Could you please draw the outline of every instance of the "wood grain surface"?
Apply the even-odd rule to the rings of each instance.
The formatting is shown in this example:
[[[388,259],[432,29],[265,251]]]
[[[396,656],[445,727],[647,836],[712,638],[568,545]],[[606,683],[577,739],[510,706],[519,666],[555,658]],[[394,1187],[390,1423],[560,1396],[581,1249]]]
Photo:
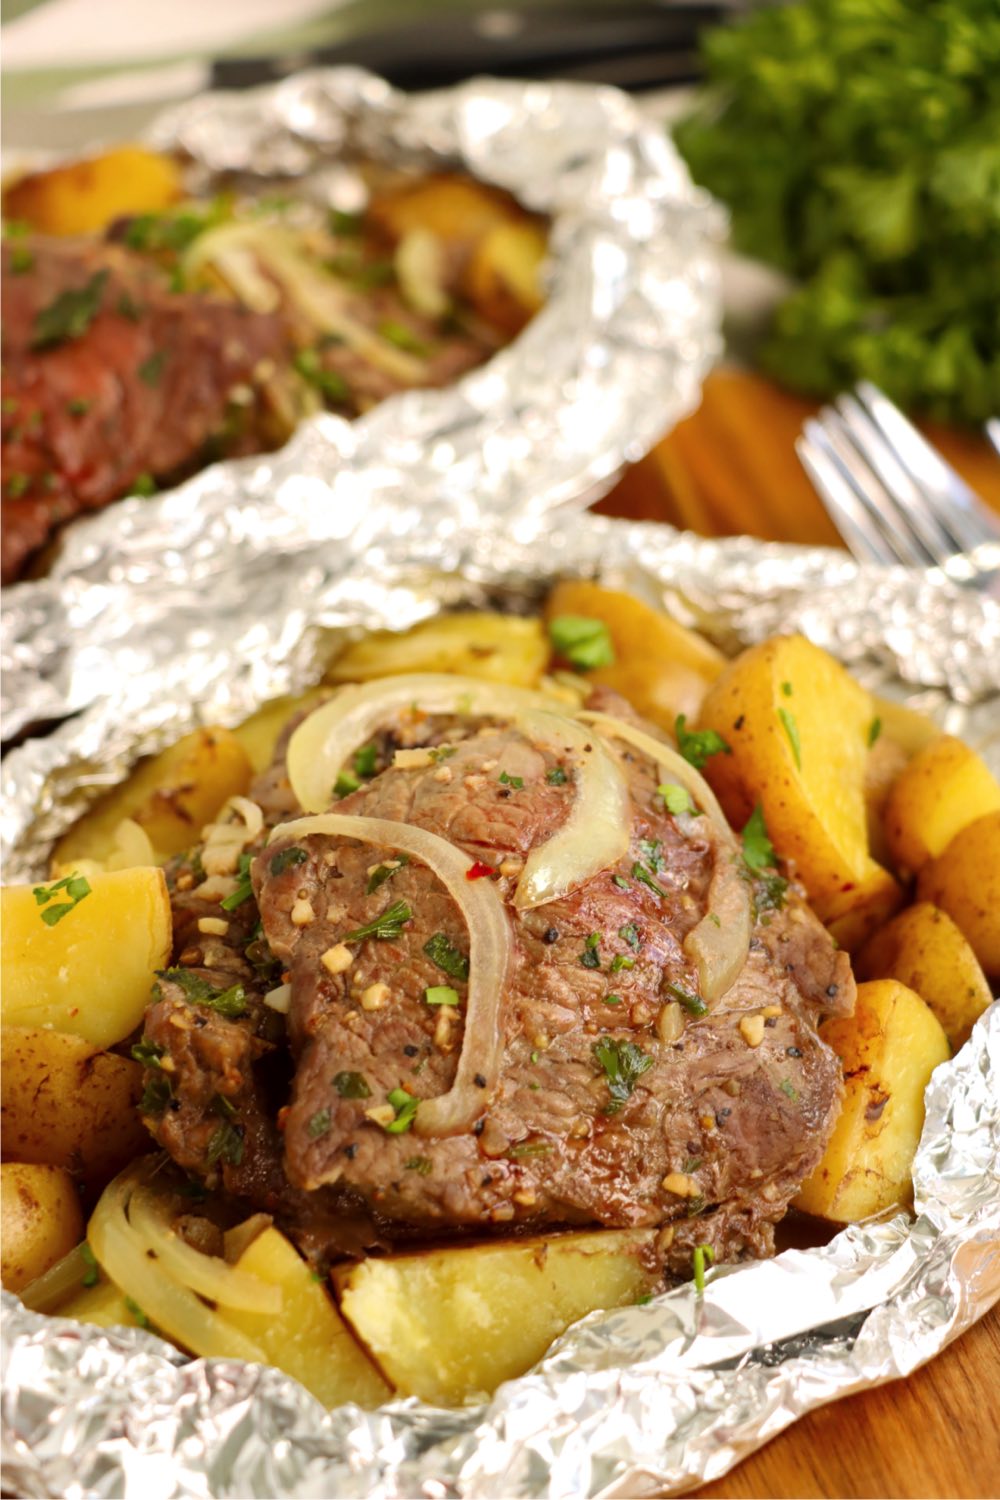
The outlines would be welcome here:
[[[906,1379],[834,1403],[803,1418],[721,1480],[693,1492],[706,1500],[820,1497],[824,1500],[951,1497],[955,1500],[992,1500],[1000,1495],[1000,1307],[996,1307],[938,1357]],[[607,514],[663,521],[711,535],[745,532],[771,540],[834,545],[840,542],[795,457],[794,438],[815,405],[782,392],[756,376],[721,368],[707,380],[702,407],[629,472],[598,509]],[[1000,512],[1000,459],[979,436],[927,426],[925,431],[972,486]]]

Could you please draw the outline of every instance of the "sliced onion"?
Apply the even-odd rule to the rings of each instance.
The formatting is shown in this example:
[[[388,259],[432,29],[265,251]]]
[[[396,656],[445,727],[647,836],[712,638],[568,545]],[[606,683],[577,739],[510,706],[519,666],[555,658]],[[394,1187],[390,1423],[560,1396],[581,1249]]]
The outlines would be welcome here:
[[[295,795],[307,812],[321,812],[329,806],[334,782],[353,751],[395,715],[414,706],[424,713],[453,713],[509,719],[535,741],[557,751],[572,750],[577,768],[577,794],[570,815],[551,840],[530,852],[518,884],[514,904],[520,911],[552,901],[579,887],[622,857],[628,847],[631,813],[628,788],[620,767],[595,736],[585,733],[574,719],[562,712],[563,705],[541,693],[448,674],[410,674],[348,687],[313,713],[294,732],[287,751],[288,775]]]
[[[332,835],[399,850],[424,863],[440,880],[458,906],[468,927],[470,943],[470,973],[462,1048],[452,1088],[445,1094],[419,1103],[413,1129],[421,1136],[446,1136],[470,1130],[497,1089],[504,1046],[501,1024],[501,1003],[510,970],[513,950],[510,922],[498,892],[490,880],[468,881],[469,857],[446,840],[421,828],[389,820],[328,813],[280,825],[271,832],[270,841],[289,839],[297,842],[312,835]],[[485,1087],[475,1083],[477,1077],[486,1080]]]
[[[597,712],[581,711],[577,718],[595,725],[601,734],[629,742],[659,765],[662,774],[680,782],[712,821],[722,844],[708,891],[705,914],[684,940],[684,950],[697,966],[701,998],[712,1004],[729,990],[746,963],[753,923],[749,892],[735,864],[737,841],[708,782],[676,750],[644,731],[616,717]]]
[[[282,1289],[230,1264],[220,1257],[204,1253],[183,1240],[171,1224],[166,1206],[149,1187],[140,1186],[132,1193],[128,1210],[131,1225],[148,1250],[153,1252],[164,1272],[176,1281],[220,1306],[255,1312],[278,1314],[282,1305]]]
[[[202,829],[204,844],[201,853],[201,863],[208,876],[230,874],[236,871],[240,852],[253,842],[263,829],[263,813],[259,806],[248,798],[237,795],[228,799],[216,820]]]
[[[404,234],[395,250],[394,265],[401,292],[405,299],[416,312],[435,319],[441,318],[449,311],[450,299],[445,288],[445,256],[442,241],[429,230],[418,228]]]

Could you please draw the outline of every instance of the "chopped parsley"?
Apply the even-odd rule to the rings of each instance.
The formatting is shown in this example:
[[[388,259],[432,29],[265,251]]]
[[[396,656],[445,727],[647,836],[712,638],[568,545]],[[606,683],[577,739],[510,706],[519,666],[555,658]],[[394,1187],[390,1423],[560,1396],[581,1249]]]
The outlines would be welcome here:
[[[350,772],[342,770],[338,775],[333,787],[333,795],[338,799],[343,798],[358,790],[361,784],[359,778]]]
[[[684,787],[677,784],[666,783],[657,787],[657,793],[663,800],[667,811],[673,815],[697,812],[694,802],[688,790]]]
[[[879,738],[882,731],[882,721],[880,717],[874,717],[868,728],[867,739],[868,748],[872,748]]]
[[[443,744],[442,745],[429,748],[427,753],[433,763],[439,764],[456,754],[458,749],[457,745]]]
[[[731,754],[731,747],[715,730],[689,731],[685,728],[686,716],[682,714],[677,716],[675,723],[675,733],[679,750],[684,759],[696,769],[702,769],[712,755],[722,753]]]
[[[742,855],[744,870],[747,876],[753,883],[755,913],[780,909],[784,904],[788,881],[776,872],[776,855],[766,829],[762,807],[759,803],[754,809],[742,832]]]
[[[551,619],[548,626],[549,636],[556,651],[574,667],[581,670],[591,670],[615,663],[616,656],[608,627],[602,620],[578,615],[562,615]]]
[[[359,778],[368,778],[375,774],[377,760],[377,747],[373,742],[358,749],[353,757],[354,771]]]
[[[371,1090],[363,1074],[357,1072],[343,1071],[335,1075],[332,1081],[335,1089],[340,1097],[350,1099],[366,1099],[371,1097]]]
[[[243,1015],[247,1009],[245,988],[239,983],[221,991],[217,990],[206,980],[187,968],[177,967],[157,971],[157,978],[179,985],[189,1003],[204,1005],[227,1019],[234,1019]]]
[[[444,1005],[457,1007],[459,1003],[459,997],[456,990],[447,986],[433,986],[425,989],[424,994],[425,1002],[430,1005]]]
[[[336,235],[359,235],[363,232],[364,224],[364,218],[362,214],[355,212],[350,212],[332,207],[329,212],[329,225],[332,233]]]
[[[351,933],[346,933],[339,942],[362,942],[367,938],[379,938],[383,942],[390,942],[399,937],[400,933],[414,915],[404,901],[394,901],[388,909]]]
[[[91,886],[85,877],[74,873],[49,886],[33,887],[33,894],[37,905],[42,908],[40,913],[42,921],[49,927],[55,926],[83,900],[91,893]],[[53,905],[48,905],[60,892],[64,892],[67,899],[57,902]]]
[[[612,1115],[618,1112],[632,1095],[636,1081],[653,1066],[654,1059],[633,1042],[608,1039],[602,1039],[592,1045],[592,1055],[606,1077],[611,1098],[603,1113]]]
[[[293,359],[293,367],[305,380],[320,392],[325,399],[333,403],[342,403],[350,397],[350,387],[344,378],[338,373],[323,366],[317,352],[312,349],[304,349],[297,352]]]
[[[432,1170],[432,1163],[430,1159],[422,1156],[416,1156],[411,1158],[404,1163],[404,1169],[417,1172],[421,1176],[429,1176]]]
[[[88,1243],[84,1241],[80,1247],[80,1255],[85,1264],[86,1268],[81,1280],[84,1287],[91,1287],[97,1285],[99,1280],[99,1267],[95,1256]]]
[[[171,1084],[167,1074],[159,1073],[147,1079],[139,1105],[140,1112],[145,1115],[154,1116],[160,1115],[166,1110],[172,1095]]]
[[[398,870],[409,863],[409,856],[400,853],[393,864],[380,864],[374,869],[369,877],[366,887],[366,894],[371,894],[379,888],[386,881],[396,874]]]
[[[10,270],[13,275],[20,275],[28,273],[34,268],[35,262],[32,252],[25,246],[18,246],[12,250],[10,258]]]
[[[801,770],[802,765],[801,754],[801,745],[798,727],[794,715],[782,706],[778,710],[778,716],[783,726],[791,746],[794,761],[797,768]]]
[[[676,1000],[694,1017],[700,1017],[708,1014],[708,1007],[700,996],[672,983],[666,983],[663,988]]]
[[[696,1290],[699,1295],[703,1294],[705,1287],[705,1277],[706,1261],[710,1266],[714,1261],[714,1253],[710,1244],[699,1244],[694,1249],[692,1258],[693,1264],[693,1274]]]
[[[630,883],[625,878],[618,874],[613,876],[613,882],[616,887],[625,890],[631,889]]]
[[[552,1149],[549,1143],[541,1141],[519,1143],[509,1148],[505,1154],[510,1159],[516,1160],[525,1158],[538,1157],[548,1154]]]
[[[144,1037],[141,1041],[133,1045],[131,1049],[131,1057],[145,1067],[150,1068],[156,1068],[160,1066],[159,1059],[164,1055],[165,1049],[157,1044],[150,1042]]]
[[[138,367],[138,375],[145,385],[152,387],[158,386],[161,378],[166,360],[166,352],[161,350],[155,352]]]
[[[413,331],[395,319],[387,319],[380,324],[377,331],[380,337],[386,340],[402,350],[424,358],[429,352],[429,348],[426,342],[418,337]]]
[[[555,767],[547,772],[546,779],[548,784],[553,785],[562,785],[566,783],[568,778],[565,770],[561,767]]]
[[[107,268],[96,271],[83,287],[62,292],[46,307],[39,310],[34,321],[31,345],[33,349],[49,348],[83,335],[99,311],[104,290],[109,274]]]
[[[307,1134],[310,1139],[317,1139],[329,1132],[331,1121],[331,1114],[329,1108],[324,1108],[315,1112],[310,1118],[307,1125]]]
[[[792,684],[788,681],[784,681],[781,685],[781,690],[784,696],[791,697],[793,692]]]
[[[463,982],[468,980],[470,967],[469,959],[457,949],[442,931],[433,935],[423,946],[423,951],[444,973]]]
[[[635,951],[639,951],[641,944],[640,936],[637,928],[634,923],[630,922],[619,928],[618,935],[624,941]]]
[[[635,957],[619,954],[613,958],[610,967],[612,973],[620,972],[623,970],[631,970],[635,965]]]
[[[603,999],[603,1004],[614,1007],[620,1005],[622,1002],[622,997],[617,994],[607,994]]]
[[[410,1129],[413,1123],[419,1103],[418,1099],[410,1095],[405,1089],[397,1088],[388,1094],[387,1101],[395,1111],[395,1119],[383,1127],[389,1133],[404,1133]]]
[[[222,910],[229,912],[234,910],[253,896],[252,885],[249,872],[252,861],[252,856],[246,852],[239,855],[238,868],[239,880],[235,890],[220,902]]]
[[[798,1097],[798,1092],[792,1083],[787,1079],[783,1079],[779,1085],[782,1092],[793,1102],[797,1101]]]
[[[243,1159],[244,1135],[242,1127],[227,1120],[221,1123],[210,1139],[206,1155],[208,1165],[215,1165],[218,1161],[234,1166],[239,1165]]]
[[[307,851],[299,846],[292,845],[272,857],[269,867],[272,876],[278,876],[290,869],[307,861],[308,857]]]
[[[638,847],[651,871],[658,873],[662,872],[667,866],[667,862],[661,851],[661,840],[639,839]]]
[[[93,403],[90,399],[77,397],[69,400],[66,404],[66,410],[70,415],[79,416],[83,416],[90,410]]]
[[[225,1119],[231,1119],[236,1115],[236,1111],[235,1107],[227,1097],[217,1093],[213,1097],[211,1107],[216,1114]]]
[[[137,215],[128,223],[124,237],[125,243],[130,248],[142,251],[157,252],[167,251],[182,252],[202,233],[221,217],[217,211],[208,216],[185,212],[174,215],[160,215],[149,213]]]
[[[124,1305],[138,1326],[143,1329],[149,1329],[151,1325],[150,1320],[135,1300],[129,1296],[125,1296],[124,1301]]]
[[[667,898],[669,893],[655,881],[651,871],[637,861],[632,867],[631,876],[645,885],[656,894],[662,898]]]
[[[599,969],[601,965],[598,949],[604,935],[596,931],[587,937],[584,950],[579,956],[579,963],[587,969]]]
[[[130,488],[129,494],[141,498],[150,498],[158,493],[158,486],[154,477],[147,470],[137,474]]]
[[[117,313],[128,321],[137,322],[141,316],[141,309],[128,292],[122,292],[117,299],[116,306]]]
[[[498,778],[501,783],[515,790],[519,790],[523,789],[524,782],[522,777],[516,776],[510,776],[506,771],[502,771]]]

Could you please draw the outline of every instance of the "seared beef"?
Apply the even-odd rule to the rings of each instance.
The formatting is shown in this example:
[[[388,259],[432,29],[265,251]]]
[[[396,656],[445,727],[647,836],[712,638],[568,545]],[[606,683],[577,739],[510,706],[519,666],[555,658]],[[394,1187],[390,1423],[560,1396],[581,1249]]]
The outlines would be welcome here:
[[[681,943],[702,915],[721,843],[707,816],[668,815],[656,795],[657,768],[625,744],[616,747],[632,793],[631,845],[625,858],[564,899],[518,916],[510,904],[522,860],[562,824],[576,794],[571,776],[559,781],[559,758],[507,726],[425,719],[379,737],[376,774],[337,809],[426,827],[464,850],[508,902],[516,958],[502,1006],[504,1058],[498,1086],[468,1132],[444,1139],[386,1130],[386,1099],[397,1088],[420,1100],[447,1092],[463,1045],[461,957],[470,947],[463,917],[437,878],[417,860],[402,861],[370,892],[371,873],[400,854],[342,838],[310,835],[287,860],[288,840],[259,851],[250,868],[267,951],[291,985],[287,1069],[274,1071],[283,1048],[265,1058],[260,1030],[245,1020],[225,1023],[254,1032],[220,1053],[214,1017],[183,1042],[168,1042],[177,1101],[156,1127],[160,1140],[184,1164],[206,1173],[205,1144],[218,1127],[213,1096],[224,1093],[264,1136],[279,1102],[283,1157],[273,1132],[263,1151],[269,1167],[258,1187],[243,1168],[221,1167],[227,1185],[257,1205],[281,1212],[283,1173],[298,1235],[316,1204],[328,1229],[331,1202],[353,1212],[363,1201],[387,1239],[561,1224],[665,1225],[658,1246],[668,1265],[689,1266],[692,1245],[709,1243],[720,1259],[769,1253],[774,1223],[822,1152],[840,1100],[839,1064],[815,1033],[821,1014],[849,1012],[855,993],[850,968],[792,887],[782,909],[761,911],[743,974],[708,1016],[686,1016],[682,1034],[673,1035],[677,996],[694,996],[698,981]],[[413,914],[395,937],[351,943],[351,967],[331,974],[321,955],[399,901]],[[389,764],[396,737],[455,745],[449,757],[406,769]],[[280,768],[255,788],[273,820],[295,812]],[[162,1007],[188,1003],[166,991],[146,1029],[159,1040],[176,1025]],[[444,984],[458,991],[459,1009],[429,1006],[424,990]],[[630,1087],[610,1088],[621,1067]]]
[[[3,248],[2,507],[2,579],[12,582],[62,522],[129,493],[141,478],[169,482],[218,455],[257,451],[269,445],[263,385],[290,356],[283,321],[216,298],[171,291],[161,269],[121,247],[37,240],[6,241]]]

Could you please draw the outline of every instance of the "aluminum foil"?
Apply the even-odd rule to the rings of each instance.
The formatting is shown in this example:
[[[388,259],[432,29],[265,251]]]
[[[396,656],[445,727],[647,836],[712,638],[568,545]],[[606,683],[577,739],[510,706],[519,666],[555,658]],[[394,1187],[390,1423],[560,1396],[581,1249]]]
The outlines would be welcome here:
[[[449,388],[401,393],[351,423],[325,414],[307,421],[287,449],[266,461],[250,460],[241,516],[233,514],[212,470],[162,498],[125,500],[67,527],[48,580],[5,590],[4,733],[90,702],[96,684],[78,673],[71,689],[59,679],[56,661],[71,647],[80,605],[69,580],[113,585],[124,580],[150,582],[166,568],[204,578],[220,542],[228,549],[238,531],[245,551],[254,552],[255,497],[278,488],[291,525],[307,524],[315,537],[350,537],[355,548],[382,532],[386,501],[410,530],[421,530],[423,505],[446,497],[458,529],[487,514],[497,521],[541,517],[559,506],[589,504],[697,403],[702,377],[719,352],[720,292],[714,253],[723,215],[691,181],[668,137],[614,88],[479,80],[446,91],[406,97],[360,69],[303,72],[275,86],[246,92],[206,94],[168,112],[150,130],[155,145],[185,151],[207,187],[216,174],[238,172],[244,181],[292,183],[295,194],[356,207],[351,161],[362,159],[423,171],[457,166],[506,189],[552,220],[546,305],[512,344]],[[260,546],[274,546],[274,530],[260,534]]]
[[[105,1332],[36,1317],[7,1296],[2,1398],[6,1484],[23,1495],[206,1496],[618,1496],[677,1492],[720,1475],[803,1413],[840,1395],[905,1374],[940,1350],[1000,1296],[1000,1008],[994,1004],[958,1057],[935,1070],[915,1172],[916,1216],[847,1228],[827,1246],[711,1273],[703,1296],[685,1286],[647,1305],[592,1316],[567,1334],[536,1369],[481,1406],[446,1412],[405,1400],[370,1414],[349,1406],[327,1414],[294,1382],[275,1371],[226,1361],[189,1361],[140,1330]],[[138,539],[130,564],[138,583],[63,581],[76,632],[71,653],[62,648],[60,681],[107,695],[54,733],[11,752],[4,773],[8,880],[41,872],[48,844],[96,791],[121,779],[136,755],[161,746],[197,722],[235,723],[268,697],[305,686],[346,636],[376,625],[404,626],[457,603],[529,609],[557,574],[589,575],[633,589],[730,647],[782,628],[803,627],[875,687],[921,705],[983,746],[995,765],[1000,754],[1000,606],[940,575],[861,568],[839,553],[680,536],[667,528],[568,514],[475,531],[449,494],[419,508],[402,499],[361,530],[287,501],[323,462],[319,431],[300,437],[297,452],[203,476],[200,503],[175,518],[191,527],[185,554],[171,552],[171,533]]]

